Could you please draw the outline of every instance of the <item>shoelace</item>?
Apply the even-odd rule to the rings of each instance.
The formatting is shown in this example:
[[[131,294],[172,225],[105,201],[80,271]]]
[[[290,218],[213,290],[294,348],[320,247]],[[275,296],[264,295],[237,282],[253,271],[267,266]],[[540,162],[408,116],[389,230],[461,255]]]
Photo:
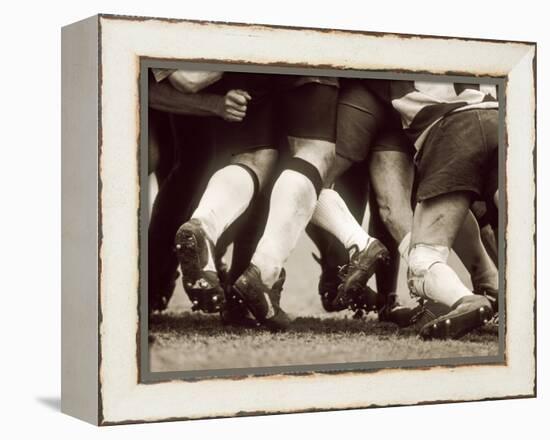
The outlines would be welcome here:
[[[364,271],[368,271],[369,267],[361,262],[359,257],[359,253],[361,252],[359,248],[356,244],[354,244],[347,249],[349,254],[350,254],[350,261],[348,265],[348,272],[353,269],[356,269]]]

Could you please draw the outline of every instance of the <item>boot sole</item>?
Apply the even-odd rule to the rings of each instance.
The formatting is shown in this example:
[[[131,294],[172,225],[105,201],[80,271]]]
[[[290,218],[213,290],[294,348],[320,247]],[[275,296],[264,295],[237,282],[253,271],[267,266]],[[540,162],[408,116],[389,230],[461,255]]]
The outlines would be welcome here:
[[[192,303],[192,310],[207,313],[215,313],[221,311],[223,304],[223,290],[221,285],[206,289],[202,289],[194,285],[202,278],[204,278],[204,271],[202,267],[200,255],[202,246],[208,246],[204,238],[197,235],[193,230],[183,227],[178,230],[175,240],[176,253],[179,263],[182,276],[182,281],[187,295]],[[213,300],[217,296],[219,300]]]
[[[200,262],[200,249],[199,238],[195,232],[188,229],[182,228],[177,231],[175,240],[176,248],[176,253],[180,266],[184,285],[189,284],[193,285],[201,277],[202,269]],[[207,245],[204,242],[200,244]]]

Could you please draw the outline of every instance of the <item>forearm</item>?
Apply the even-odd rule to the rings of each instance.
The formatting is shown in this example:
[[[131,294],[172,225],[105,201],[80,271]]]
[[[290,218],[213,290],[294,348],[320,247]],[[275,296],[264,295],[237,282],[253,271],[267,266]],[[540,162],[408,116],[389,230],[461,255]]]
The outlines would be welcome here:
[[[198,116],[218,116],[223,104],[224,97],[220,95],[197,93],[199,94],[190,94],[182,93],[174,89],[168,82],[163,81],[159,83],[150,83],[149,88],[149,106],[157,110],[171,113]]]
[[[168,78],[168,80],[174,88],[184,93],[197,93],[219,80],[222,76],[224,72],[198,71],[175,70]]]

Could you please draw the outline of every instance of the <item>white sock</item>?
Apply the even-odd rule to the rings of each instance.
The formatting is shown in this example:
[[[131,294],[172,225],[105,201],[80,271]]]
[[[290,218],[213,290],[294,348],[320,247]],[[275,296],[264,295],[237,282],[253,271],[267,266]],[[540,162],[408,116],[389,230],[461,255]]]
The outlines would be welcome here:
[[[460,280],[456,273],[446,264],[450,250],[445,246],[418,244],[411,249],[409,255],[409,275],[408,280],[409,286],[412,292],[418,295],[446,305],[450,307],[463,297],[473,294]]]
[[[243,167],[236,165],[230,165],[221,169],[212,175],[204,192],[198,206],[190,218],[199,219],[207,235],[215,245],[221,234],[247,209],[254,194],[254,183],[252,178],[249,173]]]
[[[331,233],[348,249],[356,245],[359,250],[366,249],[373,240],[355,219],[349,210],[346,204],[339,194],[332,189],[322,189],[310,222],[316,225]]]
[[[409,255],[411,234],[410,232],[405,235],[405,236],[401,242],[398,247],[398,250],[402,259],[403,259],[408,266],[409,262]]]
[[[290,254],[309,221],[314,210],[317,198],[315,189],[311,181],[301,173],[288,169],[283,171],[275,183],[271,195],[269,213],[265,230],[252,259],[252,263],[260,269],[263,282],[270,287],[276,282],[287,258]]]

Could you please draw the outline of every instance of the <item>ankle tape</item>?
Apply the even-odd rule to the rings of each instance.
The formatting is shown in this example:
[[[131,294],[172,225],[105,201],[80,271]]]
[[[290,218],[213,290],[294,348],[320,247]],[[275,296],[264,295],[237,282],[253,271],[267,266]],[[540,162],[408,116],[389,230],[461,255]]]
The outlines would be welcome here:
[[[291,157],[287,162],[284,168],[290,170],[297,172],[305,176],[313,185],[316,192],[317,198],[323,188],[323,181],[320,173],[316,167],[307,161],[297,157]]]
[[[415,244],[410,251],[408,260],[409,268],[407,275],[408,286],[411,292],[421,297],[426,297],[426,294],[424,290],[424,279],[430,268],[436,264],[441,263],[446,264],[450,250],[446,246],[422,244]]]

